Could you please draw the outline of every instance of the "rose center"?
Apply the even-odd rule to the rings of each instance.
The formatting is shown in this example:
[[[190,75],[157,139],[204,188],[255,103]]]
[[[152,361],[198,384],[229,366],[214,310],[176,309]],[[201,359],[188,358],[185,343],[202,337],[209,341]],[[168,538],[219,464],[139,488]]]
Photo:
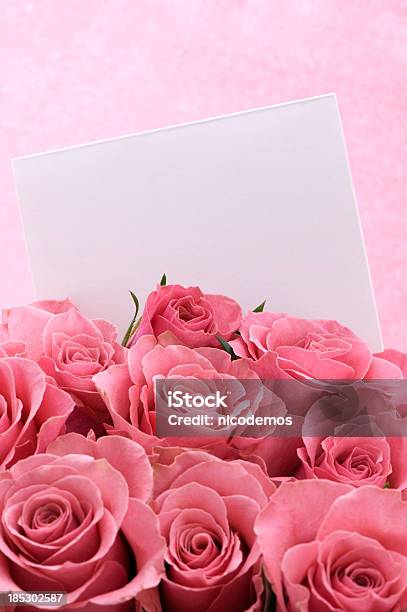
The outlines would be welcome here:
[[[189,327],[190,325],[194,326],[197,324],[204,327],[211,321],[210,310],[203,305],[205,304],[195,302],[191,297],[184,297],[177,300],[173,300],[170,304],[170,308],[173,312],[175,311],[177,318]]]
[[[377,471],[380,458],[375,456],[367,449],[354,449],[350,456],[338,456],[338,462],[345,467],[345,468],[361,477],[369,477]]]
[[[337,573],[338,577],[343,584],[351,583],[363,591],[368,590],[375,590],[380,589],[383,585],[383,577],[377,568],[367,565],[363,567],[358,567],[359,563],[354,563]]]
[[[183,307],[180,307],[178,311],[179,315],[179,318],[184,321],[189,321],[193,319],[194,318],[194,314],[190,312],[187,308]]]
[[[190,543],[190,548],[191,552],[195,554],[199,554],[207,549],[213,543],[219,550],[219,546],[217,542],[207,534],[198,534],[193,536]]]
[[[370,585],[370,581],[368,577],[364,575],[358,575],[353,578],[354,582],[359,586],[366,588],[367,587]]]
[[[222,543],[219,535],[209,530],[202,529],[202,526],[196,525],[189,525],[182,529],[177,538],[178,542],[178,558],[182,563],[187,565],[191,570],[208,566],[217,559],[222,550]]]
[[[60,518],[63,512],[59,505],[55,503],[49,503],[39,508],[34,512],[32,522],[32,528],[40,528],[44,526],[49,525],[53,523]]]
[[[84,363],[92,361],[98,362],[100,355],[98,349],[94,348],[89,348],[81,346],[67,346],[64,359],[65,363]]]

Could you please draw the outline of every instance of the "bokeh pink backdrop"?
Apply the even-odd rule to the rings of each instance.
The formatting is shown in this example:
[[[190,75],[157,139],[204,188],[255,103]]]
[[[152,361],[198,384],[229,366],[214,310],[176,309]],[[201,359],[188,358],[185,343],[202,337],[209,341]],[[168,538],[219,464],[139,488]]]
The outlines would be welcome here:
[[[12,157],[89,141],[335,91],[339,101],[386,346],[407,350],[407,3],[403,0],[133,0],[12,0],[0,0],[0,306],[32,299],[32,289],[10,165]]]

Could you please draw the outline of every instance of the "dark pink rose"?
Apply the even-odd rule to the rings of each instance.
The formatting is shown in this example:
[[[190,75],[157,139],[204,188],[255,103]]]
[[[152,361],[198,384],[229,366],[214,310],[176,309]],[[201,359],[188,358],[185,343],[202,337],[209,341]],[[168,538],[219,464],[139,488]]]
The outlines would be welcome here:
[[[19,462],[0,476],[0,591],[32,591],[67,591],[68,610],[81,609],[90,612],[126,612],[134,609],[134,599],[142,603],[147,611],[155,609],[151,589],[159,583],[163,570],[164,541],[159,534],[157,518],[147,503],[152,493],[152,470],[142,448],[130,440],[112,436],[93,442],[77,434],[69,434],[53,443],[46,454],[41,454]]]
[[[28,359],[16,357],[1,357],[1,346],[0,348],[0,470],[9,467],[19,460],[36,453],[43,453],[50,442],[65,431],[65,424],[74,407],[74,403],[69,395],[55,386],[36,363]]]
[[[183,287],[179,285],[171,285],[167,286],[159,286],[148,297],[140,324],[129,344],[131,347],[142,335],[152,335],[156,337],[165,332],[171,332],[184,345],[193,348],[209,346],[219,347],[220,343],[216,336],[229,340],[234,332],[239,328],[241,317],[241,308],[235,301],[222,295],[205,294],[197,287]]]
[[[407,467],[406,463],[407,451],[407,440],[402,437],[356,437],[327,437],[322,439],[315,437],[308,437],[303,440],[304,446],[298,449],[298,455],[302,463],[296,478],[315,478],[332,480],[358,487],[369,484],[375,485],[383,488],[386,484],[394,488],[407,488]]]
[[[91,320],[82,315],[68,300],[63,302],[42,302],[27,306],[9,309],[5,316],[10,340],[25,342],[28,357],[37,361],[46,373],[52,377],[60,387],[71,393],[77,403],[96,409],[103,409],[103,404],[91,378],[97,373],[107,369],[110,365],[126,361],[126,350],[117,343],[117,330],[115,326],[102,319]]]
[[[262,378],[272,378],[291,377],[299,379],[309,377],[317,379],[355,379],[364,378],[372,363],[372,355],[367,345],[350,330],[334,321],[313,321],[267,312],[256,313],[250,312],[243,319],[240,329],[240,336],[230,342],[237,356],[255,361],[254,368]]]
[[[407,607],[407,502],[403,502],[400,492],[371,486],[356,488],[323,480],[312,480],[282,484],[263,511],[259,514],[255,528],[263,555],[265,573],[276,595],[278,612],[292,612],[297,609],[305,612],[343,610],[347,612],[400,612]]]
[[[263,591],[259,563],[259,550],[255,544],[254,523],[259,512],[276,489],[258,466],[242,461],[225,462],[201,451],[187,451],[176,456],[172,464],[166,466],[156,465],[155,484],[157,497],[153,505],[159,517],[161,532],[167,541],[166,564],[166,574],[159,588],[162,610],[170,612],[223,612],[228,609],[237,612],[247,610],[253,612],[262,610]]]

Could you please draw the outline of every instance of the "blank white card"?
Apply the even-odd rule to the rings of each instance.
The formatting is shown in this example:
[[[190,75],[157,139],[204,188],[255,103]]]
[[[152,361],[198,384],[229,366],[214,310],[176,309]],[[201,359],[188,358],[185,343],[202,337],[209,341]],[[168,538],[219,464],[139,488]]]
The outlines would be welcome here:
[[[267,308],[305,317],[338,319],[365,339],[374,351],[383,349],[380,330],[335,94],[323,96],[41,154],[14,160],[14,168],[37,297],[71,298],[90,317],[107,317],[124,330],[133,312],[128,290],[133,289],[143,301],[165,271],[169,283],[200,285],[206,292],[227,294],[240,301],[246,310],[267,299]]]

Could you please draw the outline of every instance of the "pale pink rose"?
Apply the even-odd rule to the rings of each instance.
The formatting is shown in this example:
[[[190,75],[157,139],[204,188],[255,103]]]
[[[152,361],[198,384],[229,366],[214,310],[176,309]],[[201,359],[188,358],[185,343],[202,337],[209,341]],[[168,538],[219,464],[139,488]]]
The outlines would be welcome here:
[[[386,485],[402,489],[407,487],[407,467],[406,463],[407,451],[407,440],[402,437],[328,437],[324,438],[312,437],[306,437],[303,441],[304,445],[297,450],[302,465],[296,476],[298,478],[311,478],[326,479],[351,485],[357,487],[370,484],[382,487]]]
[[[272,378],[291,377],[299,379],[309,377],[316,379],[357,379],[364,378],[368,372],[373,360],[372,354],[366,344],[350,330],[335,321],[321,320],[310,321],[281,314],[266,312],[256,313],[250,312],[243,318],[240,330],[240,336],[230,342],[237,356],[255,361],[254,368],[262,378]],[[381,369],[377,366],[376,377],[390,378],[388,368],[382,368],[386,375],[380,376]]]
[[[156,609],[151,589],[159,583],[163,570],[164,542],[160,535],[157,518],[147,503],[152,492],[152,471],[143,449],[132,441],[113,436],[93,442],[77,434],[69,434],[53,443],[46,454],[41,454],[19,462],[0,476],[0,591],[29,591],[34,590],[67,592],[67,610],[80,609],[90,612],[126,612],[134,609],[134,599],[144,604],[146,610]]]
[[[276,595],[278,612],[293,612],[298,609],[304,612],[343,610],[347,612],[401,612],[407,608],[407,502],[403,502],[399,492],[368,485],[364,487],[357,488],[324,480],[310,480],[282,484],[258,517],[255,528],[263,555],[265,573]]]
[[[36,453],[44,452],[48,444],[58,436],[65,431],[66,422],[74,407],[74,403],[69,395],[55,386],[36,363],[25,358],[0,356],[0,470],[9,467],[19,460]]]
[[[53,378],[60,387],[71,393],[76,402],[97,410],[104,407],[92,381],[94,375],[117,363],[124,363],[126,359],[126,350],[117,343],[117,328],[105,320],[99,319],[91,320],[84,316],[68,301],[61,302],[39,302],[29,306],[13,308],[7,311],[5,316],[10,340],[24,342],[27,350],[27,356],[37,361],[46,373]]]
[[[142,335],[152,335],[156,337],[165,332],[170,332],[176,336],[180,342],[186,346],[193,348],[209,346],[220,347],[217,335],[228,341],[239,327],[242,313],[241,308],[233,299],[222,295],[205,294],[197,287],[183,287],[179,285],[169,285],[167,286],[159,286],[148,297],[140,324],[129,344],[131,347]]]
[[[153,505],[159,517],[161,532],[167,541],[166,564],[166,574],[159,588],[162,611],[223,612],[228,609],[237,612],[247,610],[253,612],[263,610],[263,592],[259,562],[259,550],[255,543],[254,523],[257,516],[275,490],[274,486],[258,466],[244,461],[225,462],[201,451],[186,451],[176,456],[172,464],[155,466],[155,486],[157,496]]]

